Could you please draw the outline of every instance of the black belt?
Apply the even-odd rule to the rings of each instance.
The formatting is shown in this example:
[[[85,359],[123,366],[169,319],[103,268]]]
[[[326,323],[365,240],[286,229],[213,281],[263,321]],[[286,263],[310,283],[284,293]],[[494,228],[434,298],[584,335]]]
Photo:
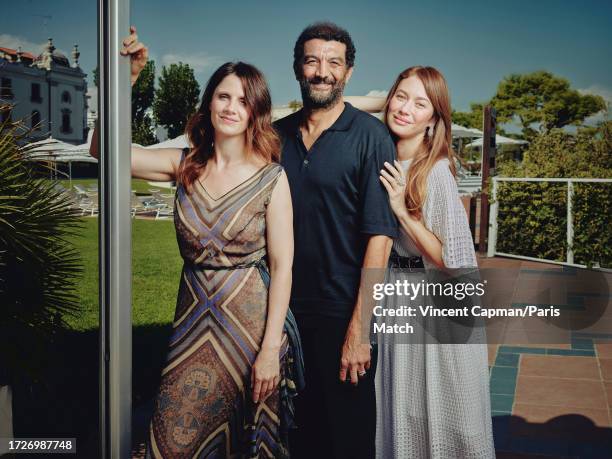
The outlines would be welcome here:
[[[402,268],[411,269],[415,269],[424,268],[423,257],[419,256],[404,257],[399,255],[395,250],[392,250],[389,259],[389,268],[397,268],[404,269]]]
[[[264,257],[256,260],[249,263],[235,265],[225,266],[211,266],[197,265],[193,264],[192,266],[194,269],[215,270],[215,271],[228,270],[247,269],[255,266],[259,269],[267,270],[267,265]]]

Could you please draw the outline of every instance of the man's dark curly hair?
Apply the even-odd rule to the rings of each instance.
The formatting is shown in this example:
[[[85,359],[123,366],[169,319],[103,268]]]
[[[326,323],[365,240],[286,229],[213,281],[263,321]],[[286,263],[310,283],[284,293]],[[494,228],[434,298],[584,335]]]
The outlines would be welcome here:
[[[350,34],[346,30],[331,22],[319,22],[310,25],[304,29],[296,41],[294,49],[294,59],[293,66],[295,74],[299,77],[302,73],[301,68],[302,62],[304,55],[304,43],[313,39],[321,39],[327,41],[337,41],[346,45],[346,54],[345,58],[348,69],[353,67],[354,63],[356,50]]]

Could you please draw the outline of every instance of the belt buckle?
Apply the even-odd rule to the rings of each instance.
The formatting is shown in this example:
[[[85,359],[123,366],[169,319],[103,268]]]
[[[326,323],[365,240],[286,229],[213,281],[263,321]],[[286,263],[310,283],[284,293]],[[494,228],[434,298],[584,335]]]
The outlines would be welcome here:
[[[412,260],[417,257],[404,257],[397,255],[391,256],[391,263],[393,267],[401,269],[408,269],[412,273],[416,263]]]

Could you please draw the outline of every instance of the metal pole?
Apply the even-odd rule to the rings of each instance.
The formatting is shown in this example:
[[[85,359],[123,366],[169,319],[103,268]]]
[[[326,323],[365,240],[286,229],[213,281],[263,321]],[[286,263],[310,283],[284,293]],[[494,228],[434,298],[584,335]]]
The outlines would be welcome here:
[[[574,264],[573,242],[574,238],[573,217],[573,200],[574,190],[573,183],[570,179],[567,183],[567,252],[566,256],[567,263]]]
[[[490,231],[488,239],[488,244],[487,257],[491,257],[495,256],[497,235],[498,229],[497,219],[498,215],[498,209],[499,205],[497,199],[498,182],[497,177],[493,177],[492,191],[492,195],[493,203],[491,206],[489,218],[489,223]]]
[[[126,458],[130,456],[131,439],[131,269],[130,166],[131,132],[129,128],[131,116],[129,74],[129,62],[120,56],[121,39],[129,33],[129,0],[99,0],[99,106],[100,176],[99,180],[100,212],[100,243],[99,247],[100,283],[100,407],[101,458]]]
[[[479,229],[480,227],[478,251],[483,254],[487,251],[486,242],[488,230],[488,224],[489,220],[488,215],[489,210],[487,186],[490,173],[492,159],[494,159],[496,146],[495,142],[496,124],[496,113],[494,107],[486,105],[483,111],[483,138],[481,168],[482,174],[481,200]]]

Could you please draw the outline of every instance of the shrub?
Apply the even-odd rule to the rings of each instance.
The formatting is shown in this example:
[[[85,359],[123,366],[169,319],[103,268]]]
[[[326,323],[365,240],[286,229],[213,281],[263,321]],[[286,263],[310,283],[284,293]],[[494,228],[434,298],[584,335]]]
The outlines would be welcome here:
[[[560,261],[565,261],[568,247],[566,240],[567,210],[567,183],[550,183],[500,182],[497,194],[499,204],[497,251]],[[537,136],[526,151],[522,163],[508,161],[498,165],[499,176],[520,177],[595,178],[612,178],[612,122],[608,121],[595,128],[580,129],[575,135],[556,129]],[[612,213],[612,183],[574,183],[573,215],[574,233],[573,247],[575,263],[589,265],[596,263],[603,267],[612,267],[612,234],[610,217]]]
[[[79,219],[71,207],[69,199],[61,189],[55,187],[54,183],[37,177],[31,164],[25,160],[24,149],[18,146],[26,140],[28,132],[23,123],[8,119],[0,124],[0,365],[8,382],[26,376],[33,382],[47,363],[44,358],[45,349],[53,340],[58,331],[66,326],[62,316],[66,314],[75,314],[78,309],[78,299],[75,293],[75,283],[80,270],[79,255],[65,239],[79,226]],[[4,105],[0,110],[10,110],[9,106]]]

